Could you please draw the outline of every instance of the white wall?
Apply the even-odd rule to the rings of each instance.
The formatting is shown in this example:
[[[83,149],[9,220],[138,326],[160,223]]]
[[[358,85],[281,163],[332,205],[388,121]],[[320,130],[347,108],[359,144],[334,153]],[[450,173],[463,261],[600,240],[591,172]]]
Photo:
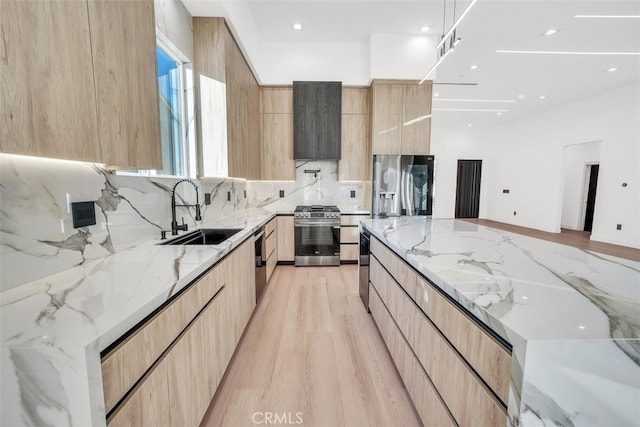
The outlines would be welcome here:
[[[169,42],[187,57],[182,59],[192,63],[194,57],[192,21],[191,16],[180,0],[155,0],[155,10],[156,26],[158,35],[165,43]]]
[[[342,81],[344,85],[364,85],[369,83],[369,54],[368,45],[363,43],[262,43],[262,56],[270,60],[262,62],[260,70],[260,80],[269,85],[291,85],[293,80],[323,80]]]
[[[431,67],[435,61],[435,40],[430,37],[417,35],[372,34],[370,38],[370,79],[399,79],[420,80]]]
[[[611,243],[640,248],[640,124],[640,81],[631,84],[555,109],[482,132],[468,133],[464,136],[439,129],[435,121],[432,139],[432,151],[436,156],[437,167],[451,169],[445,172],[437,171],[435,184],[437,215],[453,215],[455,199],[455,157],[469,158],[481,153],[483,161],[480,217],[552,232],[560,232],[564,182],[563,155],[565,146],[593,141],[602,141],[598,187],[591,239]],[[622,224],[622,231],[616,231],[616,224]],[[510,194],[503,194],[502,189],[510,189]]]
[[[584,226],[584,209],[583,204],[587,191],[585,187],[587,167],[590,164],[599,164],[600,159],[601,145],[600,141],[571,145],[564,147],[563,160],[563,173],[564,177],[563,194],[561,221],[561,227],[576,230],[582,230]]]

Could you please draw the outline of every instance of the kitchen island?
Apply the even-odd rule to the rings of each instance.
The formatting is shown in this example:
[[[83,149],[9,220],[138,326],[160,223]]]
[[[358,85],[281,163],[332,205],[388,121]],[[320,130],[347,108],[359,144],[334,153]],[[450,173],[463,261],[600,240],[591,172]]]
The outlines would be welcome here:
[[[507,407],[508,425],[638,425],[640,421],[640,270],[640,263],[596,253],[456,220],[434,220],[424,217],[399,218],[362,221],[363,227],[433,285],[455,305],[464,309],[481,326],[512,347],[511,370]]]

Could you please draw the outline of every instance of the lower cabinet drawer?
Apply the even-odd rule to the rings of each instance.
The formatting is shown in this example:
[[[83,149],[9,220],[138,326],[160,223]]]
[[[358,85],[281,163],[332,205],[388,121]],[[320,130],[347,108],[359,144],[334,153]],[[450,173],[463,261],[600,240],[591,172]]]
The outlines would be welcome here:
[[[266,268],[266,281],[268,282],[276,266],[277,260],[277,255],[274,250],[274,252],[272,252],[270,257],[267,259]]]
[[[359,243],[359,231],[358,227],[348,226],[344,226],[340,228],[340,243]]]
[[[416,358],[412,357],[410,360],[411,374],[412,380],[408,389],[409,394],[419,415],[425,426],[456,426],[454,419],[444,404]]]
[[[474,369],[495,392],[506,405],[508,401],[508,394],[511,372],[511,353],[486,332],[423,278],[418,278],[417,283],[416,302]]]
[[[340,261],[358,261],[359,255],[359,246],[357,245],[342,244],[340,247]]]
[[[167,362],[163,360],[147,374],[130,396],[114,413],[108,420],[109,427],[124,426],[152,426],[167,425],[170,418],[169,397],[169,390],[167,382]]]
[[[265,254],[263,254],[267,257],[270,257],[274,255],[275,255],[277,259],[277,253],[275,253],[277,245],[277,233],[273,232],[269,237],[266,237],[265,244]]]
[[[456,426],[455,421],[430,382],[401,332],[398,328],[390,314],[385,307],[375,289],[370,289],[369,298],[370,310],[397,369],[420,417],[425,426]]]
[[[418,359],[440,394],[455,419],[459,425],[481,425],[502,426],[506,425],[506,413],[504,409],[484,386],[481,381],[420,311],[416,310],[414,326],[415,330],[415,345],[414,350]]]

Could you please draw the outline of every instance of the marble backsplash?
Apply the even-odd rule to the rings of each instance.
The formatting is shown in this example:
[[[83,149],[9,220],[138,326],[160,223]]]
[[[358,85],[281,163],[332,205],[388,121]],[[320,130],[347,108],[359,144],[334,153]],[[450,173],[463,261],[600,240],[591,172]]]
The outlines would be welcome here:
[[[0,290],[5,290],[125,249],[159,238],[161,230],[170,230],[171,218],[171,190],[179,178],[149,177],[121,175],[92,164],[0,154],[0,212],[2,216],[0,227]],[[232,216],[235,212],[246,208],[245,187],[247,182],[242,179],[207,179],[198,180],[200,203],[204,202],[204,192],[212,193],[211,204],[202,207],[202,216],[207,219]],[[72,223],[71,202],[94,201],[96,209],[96,225],[74,229]],[[195,189],[187,183],[177,186],[178,203],[195,203]],[[193,209],[177,207],[178,223],[182,217],[191,230],[196,226]]]
[[[94,164],[0,154],[0,212],[2,219],[0,226],[0,292],[67,269],[159,238],[161,230],[170,230],[171,218],[170,198],[172,189],[179,178],[138,176],[118,174]],[[292,212],[296,205],[313,204],[337,205],[341,210],[363,211],[370,205],[370,186],[367,181],[338,182],[337,162],[297,162],[296,167],[296,181],[249,181],[232,178],[202,178],[196,181],[199,188],[200,204],[204,203],[204,193],[211,193],[211,205],[202,205],[202,215],[204,220],[230,217],[247,208],[263,208],[273,212]],[[96,225],[74,229],[72,223],[71,202],[94,201],[96,206]],[[184,183],[177,187],[178,203],[195,203],[195,191],[191,185]],[[194,210],[179,207],[177,213],[178,223],[183,218],[190,229],[197,228]],[[319,170],[313,174],[304,171]],[[284,191],[284,197],[280,197],[280,190]],[[351,197],[351,191],[355,191],[355,197]]]
[[[247,181],[247,189],[250,207],[262,207],[274,212],[291,212],[299,205],[335,205],[344,211],[368,211],[370,206],[371,189],[369,181],[359,181],[339,182],[338,177],[338,163],[334,161],[298,161],[296,165],[296,181]],[[284,191],[284,196],[280,197],[280,191]],[[353,191],[355,197],[350,197]]]

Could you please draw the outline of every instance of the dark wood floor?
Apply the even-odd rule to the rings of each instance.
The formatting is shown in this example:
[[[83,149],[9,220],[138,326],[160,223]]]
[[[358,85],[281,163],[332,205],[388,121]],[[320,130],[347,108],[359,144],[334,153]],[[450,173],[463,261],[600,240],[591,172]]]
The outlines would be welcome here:
[[[640,249],[633,248],[594,241],[590,240],[590,232],[562,229],[560,233],[552,233],[485,219],[463,219],[466,221],[502,230],[516,233],[574,247],[581,249],[610,255],[635,261],[640,261]]]

